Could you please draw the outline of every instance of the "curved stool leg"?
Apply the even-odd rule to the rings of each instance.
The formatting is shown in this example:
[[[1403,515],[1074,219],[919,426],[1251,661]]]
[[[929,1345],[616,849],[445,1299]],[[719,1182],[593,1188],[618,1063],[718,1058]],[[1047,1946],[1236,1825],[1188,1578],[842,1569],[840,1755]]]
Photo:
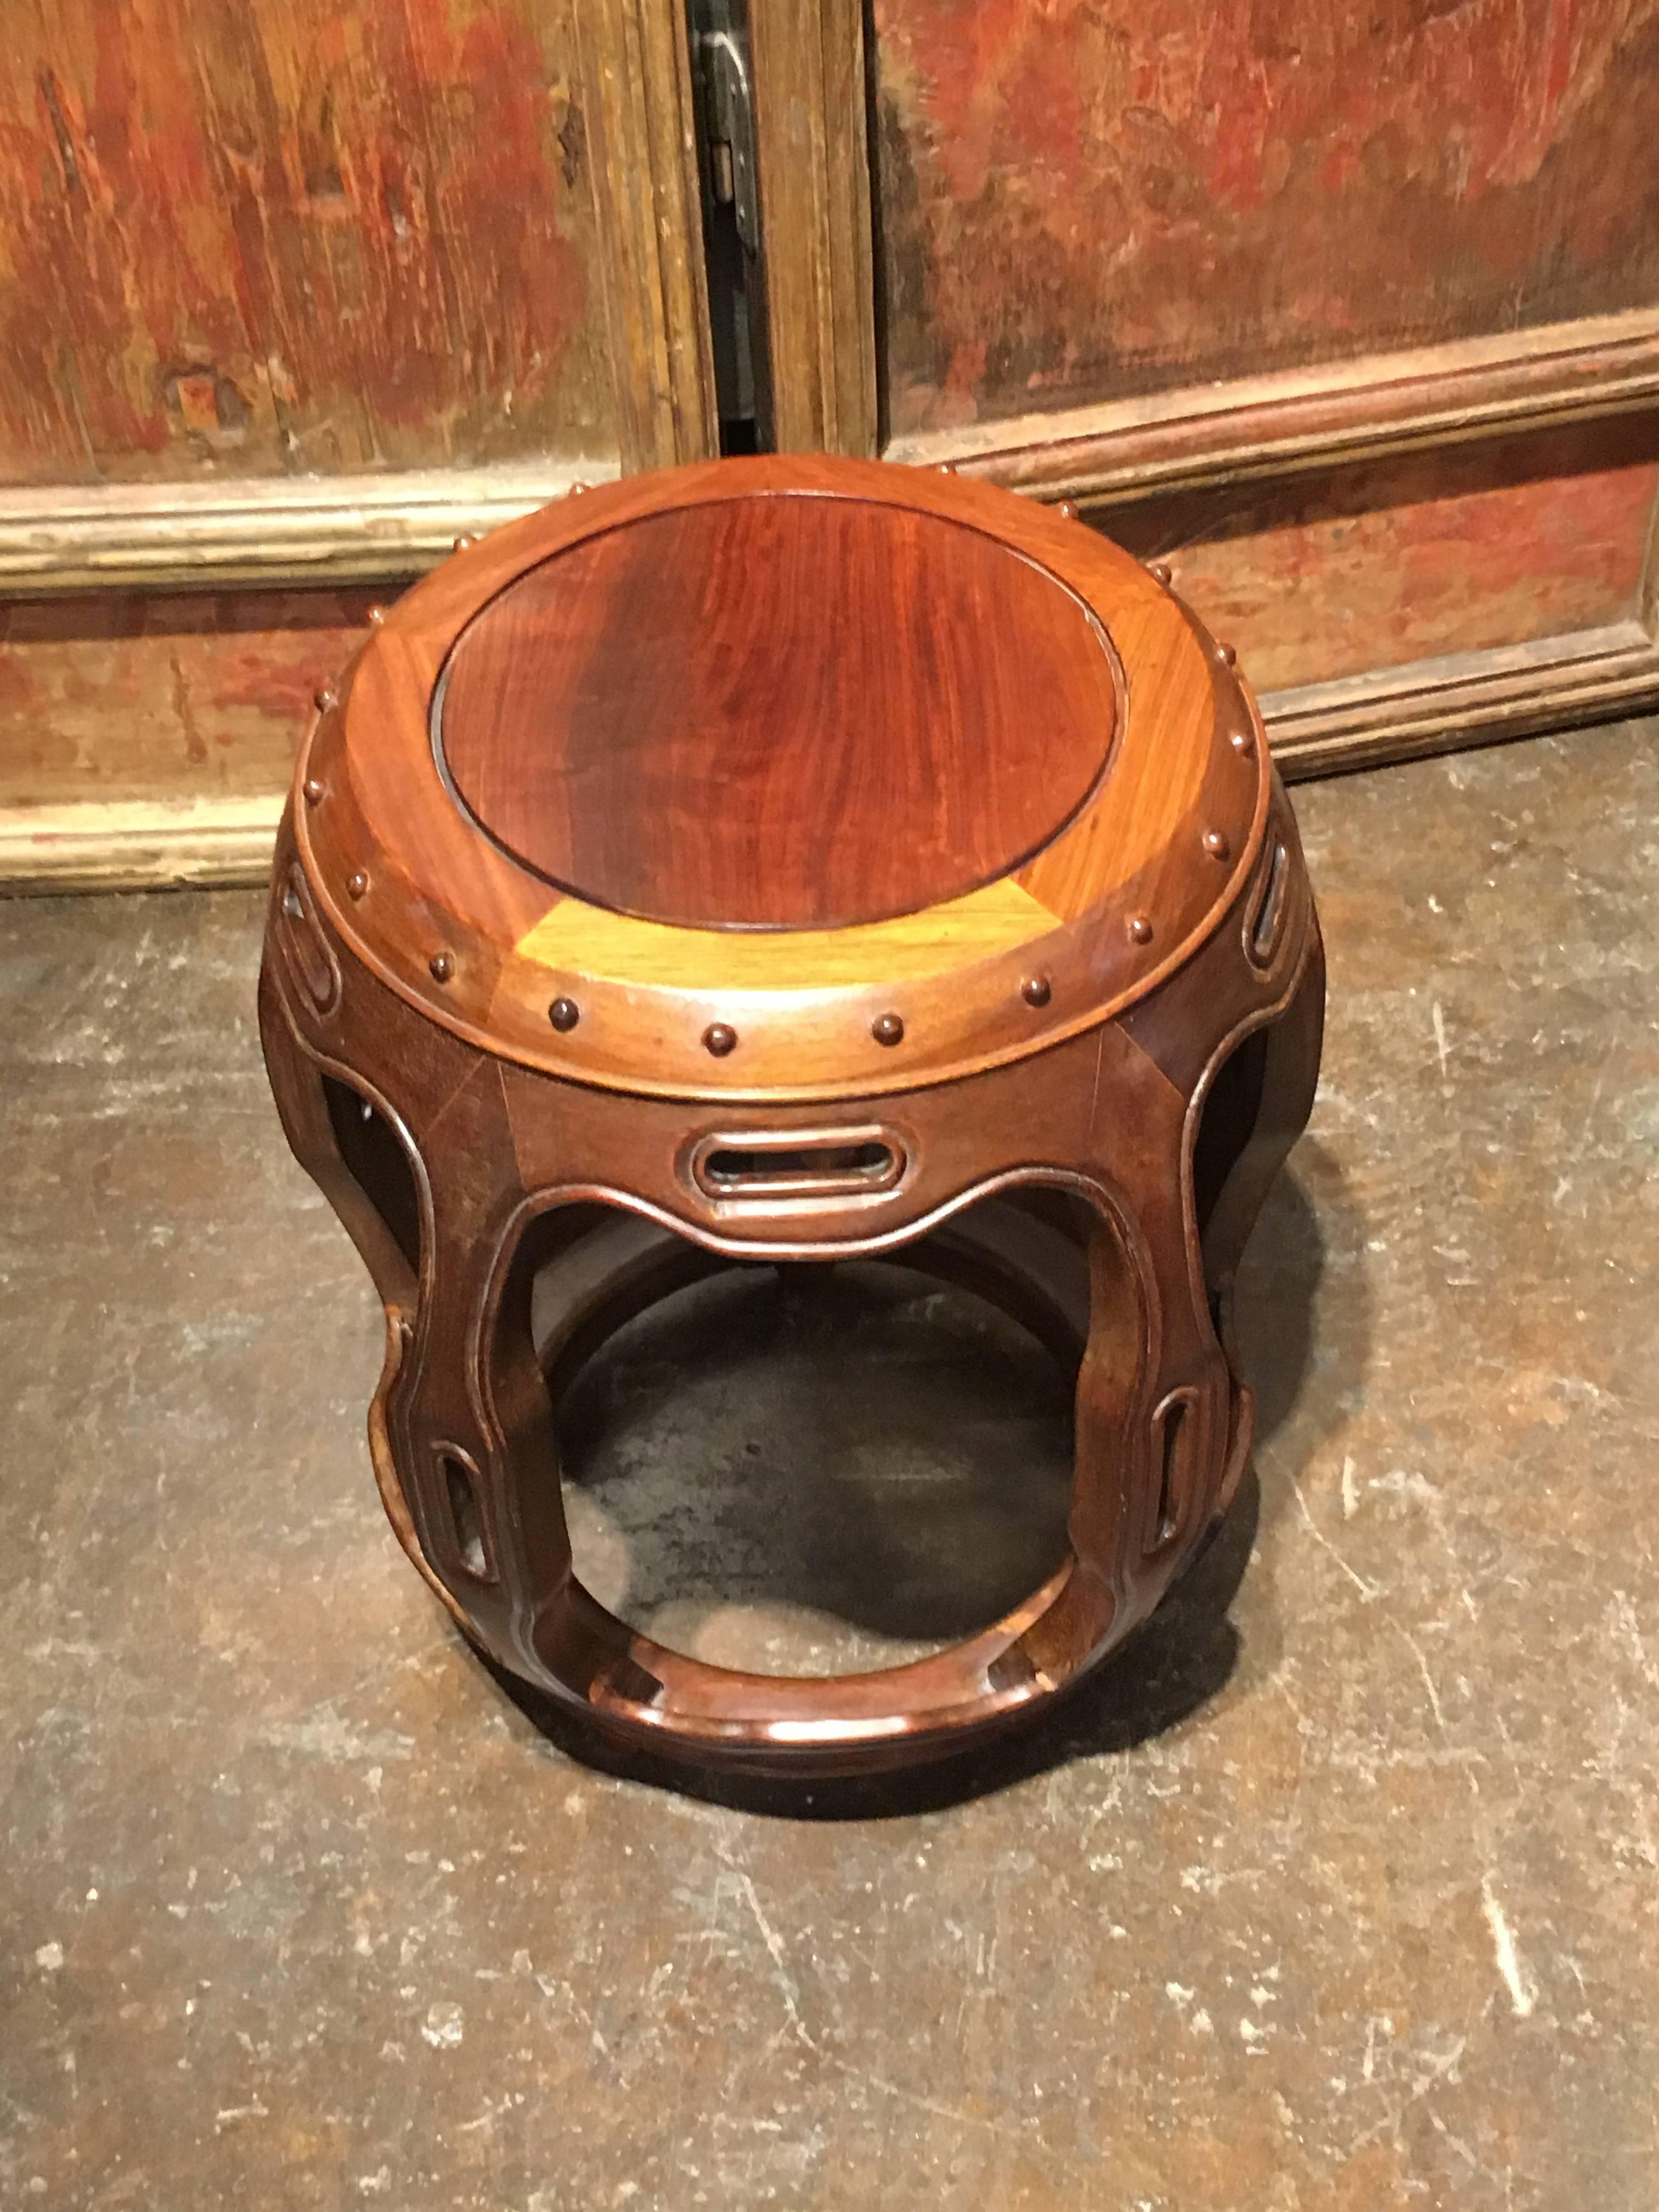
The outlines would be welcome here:
[[[326,1195],[368,1267],[386,1313],[387,1348],[368,1413],[371,1461],[383,1506],[402,1549],[441,1601],[461,1620],[462,1609],[433,1571],[422,1550],[387,1427],[387,1407],[412,1340],[412,1320],[418,1297],[418,1249],[414,1260],[404,1249],[343,1155],[324,1086],[326,1061],[301,1036],[268,960],[259,980],[258,1010],[264,1055],[280,1120],[295,1157]],[[341,1068],[337,1079],[351,1085],[353,1097],[378,1109],[388,1131],[393,1121],[386,1102],[372,1100],[359,1078]],[[419,1163],[410,1146],[406,1154],[418,1212],[422,1205]]]
[[[1089,1331],[1079,1371],[1075,1403],[1073,1502],[1067,1523],[1073,1565],[1058,1600],[1024,1635],[1021,1646],[1039,1684],[1054,1688],[1074,1680],[1105,1656],[1127,1629],[1124,1613],[1132,1596],[1127,1553],[1145,1482],[1143,1435],[1150,1389],[1147,1363],[1158,1334],[1155,1294],[1141,1255],[1116,1221],[1098,1214],[1090,1227],[1087,1251],[1090,1285]]]
[[[1077,1671],[1099,1662],[1151,1611],[1211,1514],[1225,1454],[1231,1401],[1231,1375],[1195,1279],[1182,1172],[1190,1096],[1124,1027],[1109,1023],[1100,1034],[1103,1081],[1087,1146],[1092,1173],[1119,1193],[1115,1218],[1103,1215],[1091,1237],[1092,1303],[1090,1340],[1079,1381],[1073,1542],[1083,1572],[1064,1621]],[[1044,1624],[1045,1640],[1061,1624]]]
[[[491,1127],[492,1085],[480,1085],[480,1097],[466,1102],[468,1126],[431,1151],[441,1163],[432,1179],[430,1257],[407,1356],[387,1397],[386,1431],[427,1562],[462,1611],[464,1624],[504,1664],[534,1679],[540,1673],[533,1633],[538,1607],[560,1601],[571,1584],[571,1553],[561,1495],[551,1411],[534,1353],[531,1318],[532,1279],[527,1267],[516,1267],[499,1281],[496,1261],[514,1194],[484,1200],[474,1163],[489,1159],[497,1174],[512,1152],[497,1142],[506,1124]]]
[[[500,1593],[460,1582],[440,1498],[422,1520],[445,1580],[464,1591],[473,1632],[503,1662],[608,1735],[687,1759],[816,1772],[877,1767],[947,1752],[1051,1695],[1097,1655],[1121,1609],[1108,1579],[1073,1561],[1016,1612],[967,1642],[910,1664],[862,1675],[804,1678],[753,1675],[710,1666],[659,1645],[603,1609],[573,1575],[559,1493],[556,1401],[590,1352],[619,1325],[670,1291],[732,1262],[634,1215],[578,1204],[550,1211],[487,1285],[440,1250],[432,1305],[398,1426],[405,1479],[429,1501],[434,1486],[420,1459],[453,1447],[463,1410],[442,1376],[465,1365],[477,1378],[477,1466],[489,1502],[489,1561]],[[994,1200],[981,1224],[963,1216],[891,1256],[986,1294],[1026,1321],[1065,1358],[1078,1356],[1082,1255],[1066,1233]],[[1131,1408],[1145,1393],[1134,1350],[1148,1333],[1124,1237],[1115,1230],[1089,1237],[1093,1305],[1079,1406],[1087,1405],[1103,1492],[1117,1484],[1112,1454],[1133,1427]],[[474,1358],[453,1359],[453,1341],[469,1304],[477,1316]],[[1107,1340],[1094,1316],[1113,1316]]]
[[[1322,944],[1315,924],[1293,994],[1283,1015],[1266,1028],[1261,1088],[1252,1125],[1212,1206],[1203,1230],[1202,1248],[1206,1278],[1212,1292],[1230,1290],[1251,1231],[1271,1186],[1308,1121],[1316,1089],[1323,1030],[1325,980]]]
[[[1309,1120],[1317,1084],[1324,1018],[1325,975],[1323,949],[1316,921],[1310,915],[1307,945],[1287,1006],[1261,1033],[1260,1085],[1252,1104],[1252,1117],[1201,1225],[1201,1265],[1208,1303],[1234,1382],[1233,1428],[1216,1504],[1218,1513],[1231,1504],[1248,1462],[1255,1423],[1255,1394],[1240,1376],[1232,1323],[1233,1287],[1243,1252],[1271,1187]]]
[[[1224,1489],[1243,1423],[1206,1297],[1186,1157],[1208,1075],[1167,1068],[1127,1028],[1108,1023],[1097,1035],[1101,1065],[1080,1167],[1030,1168],[961,1198],[890,1256],[990,1297],[1077,1369],[1071,1557],[1024,1604],[975,1637],[905,1667],[831,1679],[758,1676],[710,1667],[657,1644],[602,1608],[574,1576],[560,1486],[556,1405],[586,1356],[633,1314],[696,1277],[754,1255],[682,1236],[590,1186],[526,1194],[501,1077],[489,1060],[457,1059],[405,1131],[369,1080],[335,1066],[297,1027],[274,983],[263,1007],[273,1083],[294,1150],[331,1197],[368,1261],[388,1312],[388,1360],[370,1422],[377,1476],[398,1536],[467,1632],[499,1661],[608,1735],[690,1761],[814,1773],[896,1765],[947,1753],[1022,1716],[1082,1678],[1151,1610]],[[1315,951],[1264,1042],[1259,1097],[1208,1214],[1203,1257],[1212,1281],[1229,1279],[1256,1205],[1305,1115],[1317,1053],[1320,995]],[[340,1102],[355,1096],[397,1128],[420,1201],[418,1252],[400,1243],[342,1149],[359,1132]]]
[[[268,960],[260,973],[258,1006],[262,1046],[273,1095],[287,1139],[295,1157],[325,1194],[352,1239],[389,1314],[412,1312],[417,1291],[416,1268],[343,1157],[323,1083],[329,1073],[353,1088],[359,1101],[374,1108],[390,1126],[395,1118],[386,1101],[374,1097],[361,1077],[343,1066],[337,1068],[302,1037]],[[410,1152],[410,1175],[418,1172]]]

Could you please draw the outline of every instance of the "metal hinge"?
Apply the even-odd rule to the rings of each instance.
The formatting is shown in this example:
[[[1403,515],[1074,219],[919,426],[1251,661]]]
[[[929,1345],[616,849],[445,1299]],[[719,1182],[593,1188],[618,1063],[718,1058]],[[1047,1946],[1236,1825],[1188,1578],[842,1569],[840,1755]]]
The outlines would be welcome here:
[[[769,449],[772,436],[759,180],[745,0],[688,0],[691,57],[696,83],[702,191],[703,240],[711,343],[720,426],[720,451],[734,453]]]
[[[698,41],[710,193],[716,204],[732,208],[738,238],[747,253],[758,254],[761,243],[751,83],[744,36],[733,27],[701,32]]]

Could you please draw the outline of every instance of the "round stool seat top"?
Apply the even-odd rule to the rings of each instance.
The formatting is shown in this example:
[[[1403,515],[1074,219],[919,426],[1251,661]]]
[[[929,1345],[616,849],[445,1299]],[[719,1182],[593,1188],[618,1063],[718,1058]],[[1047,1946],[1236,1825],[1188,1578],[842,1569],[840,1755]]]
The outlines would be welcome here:
[[[668,923],[712,928],[836,929],[938,906],[1007,873],[1047,843],[1084,802],[1104,769],[1118,714],[1113,659],[1098,618],[1048,570],[965,523],[870,500],[744,497],[646,514],[546,558],[511,585],[461,633],[445,676],[434,732],[458,797],[486,835],[549,882],[599,905]]]
[[[574,496],[467,547],[415,589],[377,626],[301,751],[295,815],[306,877],[334,928],[387,983],[441,1024],[497,1053],[588,1083],[657,1094],[810,1100],[937,1083],[1036,1051],[1103,1018],[1150,989],[1212,930],[1260,857],[1270,778],[1259,721],[1224,653],[1141,565],[1063,513],[956,476],[878,464],[773,457],[662,471]]]

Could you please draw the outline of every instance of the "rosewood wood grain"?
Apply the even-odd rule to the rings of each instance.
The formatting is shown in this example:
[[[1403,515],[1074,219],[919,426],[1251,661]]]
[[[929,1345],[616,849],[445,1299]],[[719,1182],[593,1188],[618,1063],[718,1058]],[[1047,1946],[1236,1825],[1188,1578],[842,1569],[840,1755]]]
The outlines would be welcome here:
[[[1178,587],[1216,634],[1237,642],[1257,684],[1275,758],[1287,781],[1645,708],[1659,697],[1653,556],[1632,623],[1607,614],[1641,561],[1640,515],[1601,495],[1595,459],[1659,393],[1659,320],[1649,312],[1257,379],[907,444],[895,459],[957,453],[964,473],[1009,474],[1040,496],[1082,495],[1085,520],[1113,534],[1152,526],[1154,508],[1191,510],[1188,527],[1139,538],[1144,556],[1176,544]],[[15,599],[0,676],[16,742],[0,745],[0,879],[9,889],[263,879],[307,705],[347,640],[319,654],[311,618],[285,615],[253,666],[242,633],[263,623],[264,593],[218,597],[210,652],[232,680],[200,681],[187,645],[182,689],[161,633],[203,595],[179,589],[197,581],[402,576],[431,568],[459,536],[479,537],[568,488],[615,475],[615,459],[580,463],[167,488],[109,484],[0,495],[0,577],[13,595],[154,584],[153,593],[90,610],[70,595],[43,609]],[[1414,471],[1433,488],[1425,448],[1448,445],[1447,483],[1492,473],[1478,457],[1562,453],[1567,472],[1558,480],[1492,483],[1482,558],[1458,566],[1450,537],[1441,574],[1408,584],[1396,522],[1433,520],[1418,502],[1394,512]],[[1261,562],[1236,534],[1238,507],[1260,501],[1268,515],[1322,474],[1363,490],[1364,510],[1333,532],[1268,532]],[[1215,582],[1241,560],[1255,588],[1246,600]],[[325,594],[284,594],[284,605],[322,605]],[[1178,490],[1201,479],[1215,488],[1204,500]],[[1369,672],[1334,681],[1338,665]]]
[[[1016,871],[1075,816],[1104,772],[1117,716],[1115,669],[1098,619],[1048,573],[979,531],[889,503],[780,494],[703,501],[591,536],[540,563],[491,601],[457,641],[434,714],[434,740],[459,796],[483,831],[538,875],[588,902],[661,922],[704,929],[837,930],[937,906]]]
[[[1214,642],[1139,565],[1079,524],[993,488],[878,464],[772,458],[687,468],[583,494],[471,547],[411,591],[367,641],[337,709],[324,716],[302,751],[297,779],[322,793],[296,815],[296,833],[331,917],[382,977],[455,1032],[576,1079],[672,1094],[805,1098],[948,1079],[1092,1027],[1180,961],[1249,870],[1265,825],[1271,774],[1254,705]],[[939,904],[850,928],[762,933],[681,927],[621,915],[550,887],[477,832],[441,777],[429,730],[434,694],[457,638],[479,611],[534,567],[635,522],[707,505],[783,497],[883,505],[994,538],[1090,607],[1110,606],[1108,646],[1136,657],[1146,707],[1123,713],[1106,773],[1054,839],[1014,873]],[[545,1016],[556,994],[584,1008],[580,1026],[561,1036]],[[714,1060],[702,1042],[712,1024],[734,1030],[738,1048]],[[1020,987],[1038,969],[1051,979],[1050,1000],[1034,1010]],[[902,1048],[883,1046],[873,1024],[891,1012],[906,1024]],[[351,902],[343,885],[361,869],[382,890]],[[452,973],[435,991],[428,963],[440,950],[451,955]],[[1129,919],[1157,911],[1153,938],[1131,938]],[[1227,860],[1202,854],[1212,831],[1225,834]],[[905,982],[903,1003],[893,1000],[885,976]]]
[[[608,1737],[699,1763],[822,1773],[929,1759],[1022,1720],[1086,1675],[1152,1608],[1236,1488],[1249,1449],[1252,1407],[1227,1358],[1228,1304],[1243,1239],[1312,1101],[1324,990],[1318,928],[1292,821],[1237,671],[1152,577],[1073,524],[989,488],[867,464],[766,461],[672,472],[577,500],[465,552],[386,616],[323,703],[281,833],[260,993],[261,1031],[289,1139],[346,1219],[387,1309],[389,1350],[369,1424],[377,1478],[398,1540],[480,1645]],[[660,1645],[604,1610],[574,1577],[558,1480],[558,1404],[585,1358],[652,1299],[725,1264],[887,1255],[981,1290],[1077,1364],[1076,1467],[1066,1563],[1020,1607],[959,1644],[903,1668],[826,1680],[734,1674]],[[516,736],[516,831],[551,823],[586,897],[556,890],[477,827],[437,771],[429,719],[442,672],[472,657],[477,726]],[[732,533],[732,572],[753,576],[754,637],[704,580],[721,562],[677,562],[702,532]],[[822,844],[761,850],[789,780]],[[678,841],[720,813],[728,902]],[[696,928],[594,904],[629,866],[641,905],[701,912]],[[909,781],[952,829],[942,849],[918,835]],[[835,927],[843,886],[890,915]],[[937,853],[993,878],[951,896]],[[572,747],[573,702],[604,737]],[[906,771],[884,788],[867,764],[896,757]],[[534,622],[508,612],[528,577]]]

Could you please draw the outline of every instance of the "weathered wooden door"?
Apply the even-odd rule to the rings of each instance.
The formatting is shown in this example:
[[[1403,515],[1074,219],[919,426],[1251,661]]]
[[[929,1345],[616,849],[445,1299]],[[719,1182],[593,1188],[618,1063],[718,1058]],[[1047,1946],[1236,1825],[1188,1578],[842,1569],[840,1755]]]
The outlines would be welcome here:
[[[1659,692],[1650,545],[1659,437],[1659,0],[1385,0],[1359,11],[1300,0],[796,0],[757,21],[757,97],[780,191],[768,212],[768,264],[788,260],[818,309],[821,350],[863,389],[834,416],[794,409],[795,431],[908,461],[951,461],[1047,497],[1079,501],[1086,518],[1141,553],[1170,558],[1178,588],[1247,658],[1289,763],[1352,761],[1650,700]],[[871,189],[862,208],[843,157],[863,119],[836,106],[868,74]],[[859,255],[869,255],[869,307],[859,314]]]
[[[258,874],[308,700],[359,634],[366,609],[450,544],[586,478],[712,453],[750,425],[761,441],[957,465],[1054,500],[1152,558],[1247,659],[1286,766],[1302,773],[1659,700],[1652,537],[1659,436],[1659,0],[1378,0],[1366,10],[1224,0],[19,0],[0,58],[0,881]],[[710,161],[708,40],[735,40],[722,99],[753,91],[741,142]]]
[[[23,0],[7,10],[0,76],[0,878],[60,882],[258,873],[309,700],[359,635],[368,604],[441,556],[459,532],[487,527],[585,480],[717,451],[689,53],[678,0]]]

